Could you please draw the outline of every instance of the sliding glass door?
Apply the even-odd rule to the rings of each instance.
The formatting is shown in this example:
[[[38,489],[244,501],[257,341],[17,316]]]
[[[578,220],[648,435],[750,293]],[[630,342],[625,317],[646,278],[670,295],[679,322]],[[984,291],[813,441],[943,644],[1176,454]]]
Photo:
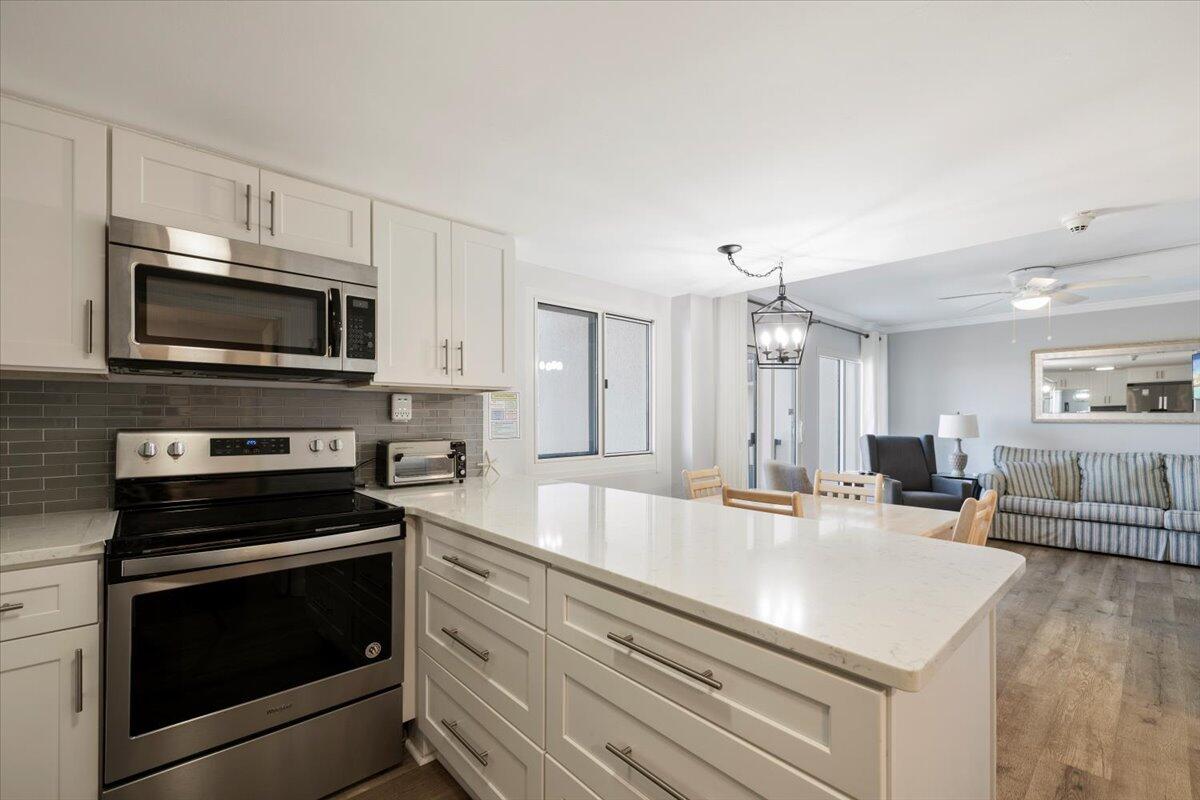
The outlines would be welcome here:
[[[860,431],[861,362],[852,360],[823,356],[819,358],[818,373],[819,418],[818,463],[819,469],[834,471],[856,471],[860,469],[858,442]]]

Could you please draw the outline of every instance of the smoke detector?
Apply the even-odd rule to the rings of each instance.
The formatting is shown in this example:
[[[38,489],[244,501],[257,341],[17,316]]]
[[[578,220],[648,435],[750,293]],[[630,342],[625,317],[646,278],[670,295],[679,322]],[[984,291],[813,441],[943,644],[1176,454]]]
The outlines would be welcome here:
[[[1082,211],[1061,218],[1060,222],[1064,228],[1073,233],[1080,233],[1087,230],[1096,217],[1096,213],[1089,211]]]

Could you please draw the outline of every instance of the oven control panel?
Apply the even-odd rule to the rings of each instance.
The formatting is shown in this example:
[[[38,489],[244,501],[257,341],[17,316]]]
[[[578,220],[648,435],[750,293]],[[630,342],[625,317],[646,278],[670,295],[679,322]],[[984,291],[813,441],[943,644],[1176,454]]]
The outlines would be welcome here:
[[[346,299],[346,357],[350,359],[374,360],[376,358],[375,337],[376,330],[375,299],[348,295]]]
[[[215,457],[221,456],[290,454],[290,437],[243,438],[210,438],[210,455]]]
[[[347,428],[314,429],[126,430],[117,432],[115,462],[117,479],[132,478],[196,477],[219,474],[322,469],[351,469],[355,468],[356,444],[355,430]]]

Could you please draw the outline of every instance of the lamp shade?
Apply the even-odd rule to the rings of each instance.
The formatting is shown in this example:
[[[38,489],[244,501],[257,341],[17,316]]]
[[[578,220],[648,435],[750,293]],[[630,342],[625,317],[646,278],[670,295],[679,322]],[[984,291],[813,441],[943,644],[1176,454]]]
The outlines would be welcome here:
[[[954,414],[943,414],[939,416],[938,438],[953,438],[957,439],[978,438],[979,434],[977,416],[973,414]]]

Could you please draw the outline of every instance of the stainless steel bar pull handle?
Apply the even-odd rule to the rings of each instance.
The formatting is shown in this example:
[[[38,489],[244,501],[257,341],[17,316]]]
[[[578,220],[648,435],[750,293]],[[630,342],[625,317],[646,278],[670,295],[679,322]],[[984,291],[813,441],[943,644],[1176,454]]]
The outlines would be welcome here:
[[[486,580],[490,575],[490,571],[486,569],[481,568],[470,565],[463,562],[457,556],[449,555],[443,555],[441,559],[459,568],[476,575]]]
[[[718,691],[723,688],[723,683],[713,677],[713,673],[711,669],[701,672],[686,666],[670,658],[634,642],[632,634],[622,636],[612,632],[607,632],[608,639],[624,646],[635,652],[685,675]]]
[[[83,649],[76,649],[74,653],[75,687],[74,710],[77,714],[83,711]]]
[[[271,189],[269,197],[270,208],[269,223],[269,233],[273,238],[275,235],[275,206],[276,192]]]
[[[251,196],[252,186],[248,183],[246,187],[245,197],[246,217],[245,227],[247,231],[251,231]]]
[[[94,301],[89,298],[86,302],[87,321],[86,342],[86,353],[90,355],[94,350]]]
[[[677,790],[642,764],[632,757],[632,748],[628,746],[620,748],[609,742],[605,743],[606,750],[617,756],[620,760],[645,777],[665,792],[675,800],[689,800],[687,796]]]
[[[457,729],[458,724],[457,721],[449,721],[443,718],[441,723],[455,738],[481,765],[487,766],[488,762],[488,752],[485,750],[478,750],[466,740],[466,739]]]
[[[19,610],[25,607],[23,602],[10,602],[8,603],[0,604],[0,613]]]
[[[482,649],[477,648],[462,638],[458,633],[458,628],[453,628],[441,627],[441,631],[481,660],[486,662],[490,660],[490,651],[486,649]]]
[[[443,352],[443,365],[442,370],[444,374],[448,375],[450,367],[449,344],[449,339],[445,338],[442,346]]]
[[[459,375],[463,375],[465,366],[465,358],[464,341],[461,340],[457,348],[460,356],[460,364],[458,370]]]

